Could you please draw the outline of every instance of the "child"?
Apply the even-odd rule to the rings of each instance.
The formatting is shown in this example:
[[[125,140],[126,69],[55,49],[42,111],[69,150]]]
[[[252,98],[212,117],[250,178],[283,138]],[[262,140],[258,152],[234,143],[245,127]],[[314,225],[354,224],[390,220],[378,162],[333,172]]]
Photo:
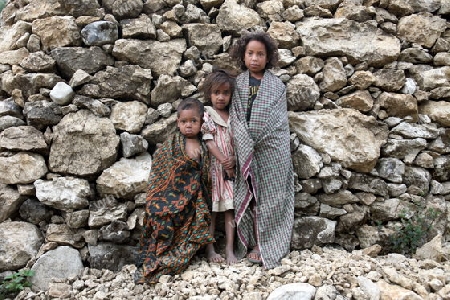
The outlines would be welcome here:
[[[139,246],[137,266],[138,270],[135,279],[137,283],[156,283],[161,275],[167,274],[174,275],[179,273],[186,269],[191,259],[200,248],[214,242],[214,237],[209,233],[210,219],[208,204],[210,197],[209,162],[207,149],[201,139],[201,129],[204,110],[203,104],[197,99],[187,98],[180,103],[177,109],[177,125],[179,130],[166,140],[156,151],[153,158],[151,173],[147,195],[146,212],[144,220],[144,226]]]
[[[215,231],[217,212],[224,212],[226,240],[225,255],[227,264],[233,264],[237,262],[234,252],[234,236],[235,232],[234,223],[233,200],[233,184],[235,163],[234,152],[230,131],[229,116],[229,106],[232,94],[234,90],[234,79],[223,70],[216,70],[209,74],[205,80],[202,88],[206,102],[211,102],[212,106],[205,106],[204,123],[202,127],[203,138],[211,154],[212,203],[212,208],[210,232],[213,235]],[[216,252],[213,244],[208,244],[206,250],[207,257],[210,262],[223,262],[223,257]]]
[[[232,98],[232,105],[230,113],[233,136],[237,157],[237,171],[234,188],[235,220],[237,224],[238,246],[237,253],[238,257],[247,254],[249,261],[263,265],[267,269],[279,266],[283,257],[289,252],[294,216],[294,179],[290,148],[290,134],[288,122],[285,86],[280,79],[268,70],[276,65],[278,58],[277,46],[273,39],[265,32],[254,32],[242,36],[233,47],[230,54],[238,63],[243,71],[236,79],[236,89]]]

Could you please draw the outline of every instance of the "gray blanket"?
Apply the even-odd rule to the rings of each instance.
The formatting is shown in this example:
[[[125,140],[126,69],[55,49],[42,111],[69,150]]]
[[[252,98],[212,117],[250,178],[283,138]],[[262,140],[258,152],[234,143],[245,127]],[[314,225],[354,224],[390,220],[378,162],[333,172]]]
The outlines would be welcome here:
[[[251,117],[248,125],[246,119],[246,112],[249,93],[249,74],[247,70],[236,78],[236,90],[233,96],[231,111],[231,123],[237,155],[237,174],[234,193],[235,219],[236,220],[238,241],[237,255],[241,258],[245,255],[248,249],[254,247],[256,243],[253,232],[253,219],[249,204],[253,197],[256,201],[256,219],[258,239],[263,263],[266,268],[272,268],[280,265],[280,261],[290,251],[290,243],[294,217],[294,179],[290,149],[290,134],[287,115],[286,93],[285,86],[280,79],[267,70],[261,83],[257,96],[253,103]]]

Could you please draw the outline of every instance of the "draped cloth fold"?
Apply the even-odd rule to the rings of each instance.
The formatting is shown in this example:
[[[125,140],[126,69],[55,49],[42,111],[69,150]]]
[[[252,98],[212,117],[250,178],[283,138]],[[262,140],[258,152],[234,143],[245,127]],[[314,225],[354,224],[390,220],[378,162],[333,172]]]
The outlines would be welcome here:
[[[209,226],[211,222],[208,206],[210,202],[210,184],[208,168],[209,161],[206,147],[202,147],[202,162],[197,162],[186,155],[184,145],[184,136],[178,131],[168,139],[167,139],[154,155],[146,200],[146,211],[142,235],[140,240],[136,264],[138,268],[135,277],[136,283],[156,283],[161,275],[168,274],[172,275],[179,274],[188,267],[190,261],[199,249],[207,244],[214,242],[214,238],[209,232]]]
[[[236,88],[232,101],[232,106],[230,111],[234,142],[237,155],[237,173],[234,190],[235,219],[237,226],[238,245],[236,253],[241,258],[245,255],[248,249],[254,247],[256,243],[253,231],[253,220],[256,220],[258,241],[264,266],[269,269],[280,265],[282,259],[289,251],[294,218],[294,178],[290,150],[290,134],[287,115],[286,93],[285,86],[281,80],[270,72],[266,70],[252,107],[250,122],[246,121],[247,104],[249,95],[249,72],[245,71],[236,78]],[[255,218],[248,205],[253,198],[256,203]]]

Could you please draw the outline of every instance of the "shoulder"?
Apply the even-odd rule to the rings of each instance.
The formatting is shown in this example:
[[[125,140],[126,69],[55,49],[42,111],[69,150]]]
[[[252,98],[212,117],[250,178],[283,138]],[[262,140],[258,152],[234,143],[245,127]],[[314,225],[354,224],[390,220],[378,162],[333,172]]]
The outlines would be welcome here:
[[[266,70],[266,72],[265,77],[267,78],[267,82],[269,82],[272,86],[274,88],[278,90],[284,91],[286,88],[286,86],[280,78],[272,73],[270,70]]]

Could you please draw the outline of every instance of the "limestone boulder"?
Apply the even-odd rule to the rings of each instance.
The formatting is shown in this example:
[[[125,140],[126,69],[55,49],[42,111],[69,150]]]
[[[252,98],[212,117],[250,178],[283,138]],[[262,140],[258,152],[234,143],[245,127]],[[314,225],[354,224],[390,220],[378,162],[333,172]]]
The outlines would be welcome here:
[[[332,221],[324,218],[316,217],[304,217],[302,218],[297,218],[294,222],[294,229],[293,234],[291,240],[291,248],[299,250],[312,247],[314,245],[320,245],[324,243],[332,243],[335,237],[334,234],[334,229],[336,225],[336,221]]]
[[[13,151],[19,151],[42,152],[47,152],[48,146],[44,138],[44,134],[32,126],[18,126],[16,127],[11,127],[6,129],[0,133],[0,149],[4,150]]]
[[[128,61],[132,64],[136,64],[145,69],[151,69],[157,78],[161,74],[173,75],[181,62],[182,55],[186,49],[186,41],[183,39],[174,39],[166,42],[162,42],[150,40],[120,39],[115,42],[112,54],[116,59]]]
[[[105,197],[109,195],[113,195],[118,198],[131,199],[138,194],[146,191],[148,180],[150,173],[152,160],[150,154],[145,153],[132,159],[123,158],[107,169],[103,171],[96,181],[97,185],[97,191],[101,197]]]
[[[106,68],[106,66],[110,66],[114,64],[114,59],[99,47],[97,45],[89,48],[77,47],[58,47],[52,50],[50,53],[62,75],[66,78],[70,79],[76,71],[81,70],[85,71],[86,73],[93,74]]]
[[[450,103],[446,101],[428,101],[420,105],[419,110],[421,114],[425,114],[429,116],[432,120],[437,122],[443,126],[448,127],[450,126]]]
[[[88,110],[81,110],[76,113],[66,115],[53,129],[53,142],[50,149],[49,160],[49,168],[54,172],[60,172],[80,176],[85,176],[99,173],[113,164],[116,159],[119,142],[119,138],[116,134],[113,123],[109,119],[98,117]]]
[[[434,16],[429,13],[420,13],[407,16],[400,19],[397,28],[397,32],[398,36],[410,42],[416,43],[425,47],[430,48],[432,47],[438,38],[445,29],[446,27],[446,21],[438,16]]]
[[[255,26],[262,25],[263,20],[256,11],[242,4],[238,4],[236,0],[225,0],[220,9],[219,13],[216,18],[217,24],[223,32],[224,31],[231,32],[235,34],[240,34],[243,29],[247,29],[251,28]]]
[[[358,112],[351,109],[334,109],[336,110],[322,111],[301,112],[297,113],[289,112],[289,119],[291,130],[296,133],[302,142],[314,148],[317,152],[329,155],[333,161],[339,162],[343,166],[361,172],[370,172],[375,165],[380,155],[380,148],[386,142],[388,132],[387,127],[379,123],[372,117],[366,116]]]
[[[47,173],[48,169],[44,157],[39,154],[27,152],[2,152],[0,156],[0,169],[3,170],[0,174],[0,183],[9,184],[27,184],[39,179]]]
[[[33,256],[37,254],[40,247],[43,244],[44,240],[43,236],[38,227],[30,223],[18,221],[12,222],[4,222],[0,223],[0,240],[2,241],[0,244],[0,272],[8,270],[13,271],[17,270],[25,266],[29,260],[33,258]]]
[[[106,70],[97,72],[89,83],[84,85],[79,92],[81,95],[92,97],[113,98],[134,100],[138,100],[149,104],[150,98],[152,71],[149,69],[144,69],[136,65],[126,65],[118,68],[111,67],[107,67]]]
[[[68,246],[60,246],[55,249],[47,252],[40,257],[31,268],[35,273],[31,281],[34,289],[44,291],[48,290],[49,286],[49,283],[56,279],[66,279],[72,276],[76,276],[78,274],[84,269],[80,254],[78,251]]]
[[[300,36],[307,55],[316,56],[346,56],[354,63],[365,61],[370,65],[375,66],[382,66],[396,60],[400,53],[400,42],[396,37],[383,33],[375,26],[369,22],[360,23],[342,18],[340,19],[325,19],[309,18],[301,21],[297,25],[297,31]],[[329,31],[329,34],[324,33]]]
[[[26,37],[30,35],[32,26],[31,27],[31,23],[23,21],[19,21],[9,27],[4,26],[0,32],[0,52],[22,48],[24,45],[22,41]]]
[[[0,200],[2,204],[0,207],[0,223],[6,220],[11,217],[14,213],[18,211],[19,208],[26,198],[19,193],[17,189],[15,189],[8,185],[4,184],[0,184]]]
[[[180,76],[161,75],[158,79],[154,88],[151,92],[151,102],[152,106],[158,106],[165,103],[170,103],[174,102],[180,98],[189,96],[198,89],[188,81]]]
[[[44,204],[61,210],[68,211],[84,208],[89,205],[89,200],[93,195],[93,190],[92,192],[88,181],[83,179],[68,177],[57,177],[52,180],[36,180],[34,183],[36,190],[36,198]]]
[[[110,119],[111,119],[116,129],[124,131],[131,133],[136,133],[140,132],[144,124],[146,117],[147,110],[147,106],[143,103],[138,101],[129,101],[127,102],[120,102],[114,105],[111,111]]]
[[[32,33],[40,37],[40,40],[42,44],[42,50],[46,51],[54,49],[59,47],[72,46],[76,46],[81,45],[81,37],[77,25],[73,16],[53,16],[47,18],[37,19],[32,22]]]
[[[223,40],[219,26],[215,24],[187,24],[182,27],[187,31],[187,39],[189,44],[198,48],[201,52],[205,58],[209,58],[218,53],[223,44]]]
[[[31,21],[35,19],[44,18],[52,16],[71,15],[75,17],[84,16],[100,16],[101,14],[99,10],[101,5],[95,0],[73,0],[69,1],[61,0],[43,0],[39,2],[30,1],[26,3],[22,9],[18,11],[16,16],[18,20]]]

